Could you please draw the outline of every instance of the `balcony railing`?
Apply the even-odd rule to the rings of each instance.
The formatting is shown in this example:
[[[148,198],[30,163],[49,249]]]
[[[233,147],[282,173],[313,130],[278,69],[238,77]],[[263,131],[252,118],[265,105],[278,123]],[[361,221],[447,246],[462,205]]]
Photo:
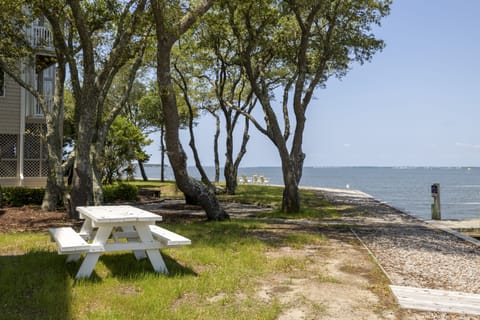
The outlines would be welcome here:
[[[41,108],[39,103],[35,100],[35,104],[32,116],[36,117],[40,117],[44,116],[44,114]],[[44,96],[45,101],[46,105],[48,111],[51,111],[53,107],[53,96]]]
[[[54,50],[52,33],[48,28],[39,26],[34,26],[29,29],[29,35],[32,47],[39,48],[49,50]]]

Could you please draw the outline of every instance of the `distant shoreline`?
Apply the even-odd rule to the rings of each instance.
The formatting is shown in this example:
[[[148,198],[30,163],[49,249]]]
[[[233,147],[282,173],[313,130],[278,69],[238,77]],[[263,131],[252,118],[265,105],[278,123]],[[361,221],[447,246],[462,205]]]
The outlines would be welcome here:
[[[323,168],[327,169],[331,168],[335,169],[336,168],[340,169],[345,168],[363,168],[367,169],[370,168],[374,169],[377,168],[381,169],[383,168],[400,170],[409,169],[472,169],[480,169],[480,166],[471,166],[465,165],[459,166],[437,165],[412,165],[402,166],[380,165],[344,165],[337,166],[331,165],[323,165],[317,166],[314,165],[310,166],[305,166],[302,168],[311,168],[315,169],[318,168],[322,169]],[[281,168],[281,165],[274,166],[242,166],[238,169],[246,169],[269,168]],[[161,167],[161,164],[153,163],[145,163],[144,166],[150,166]],[[206,165],[205,168],[214,168],[214,165]],[[187,168],[195,168],[195,165],[188,165]],[[165,168],[171,168],[171,165],[165,164]],[[220,170],[225,169],[221,165]]]

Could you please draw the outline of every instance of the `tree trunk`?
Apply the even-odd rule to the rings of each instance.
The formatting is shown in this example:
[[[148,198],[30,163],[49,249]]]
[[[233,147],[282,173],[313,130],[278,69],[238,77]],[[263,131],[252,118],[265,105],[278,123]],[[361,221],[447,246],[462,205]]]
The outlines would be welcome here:
[[[62,157],[62,136],[58,127],[59,125],[63,125],[63,121],[58,121],[58,119],[47,120],[47,131],[46,135],[48,158],[48,171],[46,188],[41,208],[45,211],[52,211],[56,210],[60,200],[63,200],[65,206],[67,206],[66,200],[65,187],[63,178]],[[51,116],[47,116],[47,118],[52,118]]]
[[[229,160],[227,156],[226,158],[224,172],[225,179],[226,183],[226,193],[230,195],[234,195],[236,191],[237,183],[237,174],[238,174],[237,170],[231,161],[231,159]]]
[[[78,220],[78,213],[75,211],[77,206],[94,205],[93,184],[93,172],[90,159],[90,148],[93,137],[96,112],[95,113],[96,101],[96,95],[84,93],[87,91],[84,86],[83,95],[80,97],[75,97],[77,101],[77,110],[83,114],[78,117],[77,132],[77,138],[75,146],[75,157],[70,204],[70,216]]]
[[[193,179],[188,176],[187,167],[187,159],[179,139],[179,133],[180,123],[178,113],[176,97],[173,86],[171,76],[171,53],[173,45],[179,38],[184,33],[195,23],[196,19],[208,10],[214,2],[214,0],[206,0],[191,8],[191,9],[184,17],[179,17],[180,24],[172,30],[170,13],[165,3],[158,1],[151,1],[156,25],[157,49],[157,79],[160,98],[162,102],[162,114],[164,115],[165,131],[165,139],[168,152],[169,161],[172,167],[178,188],[189,198],[193,199],[205,209],[208,220],[224,220],[229,218],[228,214],[221,208],[215,194],[207,187],[200,182]]]
[[[142,177],[143,181],[148,181],[148,176],[146,174],[144,166],[144,162],[142,160],[138,160],[139,169]]]
[[[234,166],[233,159],[233,128],[231,116],[231,111],[225,111],[224,109],[224,113],[226,122],[226,144],[225,163],[224,174],[226,182],[226,193],[230,195],[234,195],[237,185],[237,173]]]
[[[101,167],[100,169],[99,160],[103,157],[104,151],[105,141],[104,137],[98,137],[99,133],[97,133],[97,141],[91,146],[90,151],[90,160],[92,172],[92,183],[93,199],[93,203],[97,206],[103,204],[102,174]]]
[[[163,114],[165,118],[165,137],[169,160],[174,173],[177,185],[187,198],[202,206],[209,220],[224,220],[229,218],[228,214],[221,208],[215,195],[210,188],[191,178],[188,175],[186,162],[187,158],[179,139],[179,129],[180,125],[179,121],[176,98],[170,75],[170,54],[173,43],[170,39],[165,39],[165,34],[159,29],[158,24],[163,22],[157,20],[157,37],[158,42],[157,61],[157,78],[160,96],[162,102]]]
[[[162,123],[160,130],[161,135],[160,139],[161,147],[161,181],[164,182],[165,180],[165,152],[166,148],[165,147],[164,134],[165,128],[164,130],[164,126]]]
[[[214,178],[215,183],[219,183],[220,177],[220,164],[218,147],[219,143],[220,131],[220,117],[213,112],[212,111],[212,115],[215,117],[216,121],[216,128],[214,136],[214,154],[215,174],[215,180]]]
[[[200,174],[202,183],[207,187],[213,190],[215,189],[215,188],[209,179],[201,163],[196,146],[194,141],[193,134],[189,144],[189,145],[191,149],[194,156],[195,164],[197,169]]]
[[[282,135],[278,121],[269,101],[267,103],[264,98],[264,110],[269,120],[270,125],[269,130],[270,134],[269,137],[274,143],[278,150],[282,165],[282,169],[284,184],[284,188],[282,204],[282,211],[286,213],[299,213],[301,206],[301,202],[299,188],[299,183],[301,179],[301,174],[303,165],[304,155],[302,152],[301,144],[302,140],[297,135],[303,134],[304,122],[304,118],[296,118],[297,122],[295,132],[295,136],[292,142],[291,152],[288,151],[287,144],[287,135]],[[286,119],[284,123],[288,123]]]
[[[301,146],[296,145],[295,142],[301,140],[294,139],[292,150],[289,155],[285,148],[278,148],[282,164],[282,170],[284,182],[284,188],[282,204],[282,211],[286,213],[296,213],[300,211],[301,205],[301,201],[299,187],[305,155],[302,151]]]
[[[238,174],[238,169],[243,158],[247,151],[246,147],[250,138],[249,133],[249,120],[246,116],[241,146],[234,162],[233,157],[233,142],[234,138],[233,134],[234,128],[232,122],[234,123],[239,120],[237,116],[232,118],[230,113],[224,111],[227,126],[226,135],[227,133],[226,142],[226,158],[224,172],[226,183],[226,193],[230,195],[234,195],[236,191],[238,184],[237,180]],[[247,111],[251,113],[251,108]]]
[[[53,107],[49,112],[45,112],[46,126],[47,130],[45,136],[47,142],[48,162],[48,172],[46,189],[41,208],[44,210],[53,211],[57,209],[58,203],[62,200],[66,208],[68,203],[64,180],[64,174],[62,164],[63,131],[64,115],[64,101],[63,96],[66,71],[66,64],[63,55],[57,55],[57,63]]]
[[[290,165],[285,166],[285,161],[282,161],[282,168],[284,183],[284,187],[282,203],[282,211],[285,213],[296,213],[300,211],[300,204],[301,204],[299,188],[293,164],[290,163],[290,161],[287,161]]]
[[[88,152],[86,157],[79,155],[86,151],[81,150],[81,148],[77,148],[77,157],[76,155],[73,171],[72,188],[71,193],[69,213],[70,213],[70,218],[76,219],[80,218],[76,210],[76,206],[82,206],[89,205],[93,204],[92,183],[91,171]]]
[[[68,204],[66,200],[65,193],[65,189],[63,177],[63,170],[61,164],[61,157],[58,157],[58,150],[55,155],[54,145],[47,146],[49,155],[48,158],[48,171],[46,187],[41,207],[42,211],[55,211],[62,200],[66,207]],[[48,139],[50,142],[52,137],[47,137]],[[51,142],[47,143],[50,144]]]
[[[193,110],[191,105],[188,101],[187,104],[189,112],[189,126],[190,140],[189,145],[191,149],[193,154],[196,167],[201,176],[201,180],[205,186],[206,186],[214,191],[214,187],[208,177],[201,163],[197,148],[196,148],[194,131],[193,128],[193,116],[194,118]]]

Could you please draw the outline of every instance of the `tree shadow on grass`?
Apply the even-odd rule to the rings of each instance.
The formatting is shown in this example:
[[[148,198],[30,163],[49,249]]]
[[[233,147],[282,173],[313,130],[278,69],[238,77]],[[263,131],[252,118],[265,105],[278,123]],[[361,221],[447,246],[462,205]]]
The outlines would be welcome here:
[[[22,255],[6,256],[0,256],[0,319],[72,319],[70,303],[71,299],[71,282],[68,270],[65,266],[65,257],[59,256],[56,253],[44,251],[34,251]]]
[[[113,277],[126,278],[130,279],[149,273],[156,274],[148,258],[137,260],[131,251],[130,253],[103,255],[99,259],[110,271]],[[197,274],[191,269],[181,265],[175,260],[168,255],[161,253],[169,272],[168,276],[197,276]]]

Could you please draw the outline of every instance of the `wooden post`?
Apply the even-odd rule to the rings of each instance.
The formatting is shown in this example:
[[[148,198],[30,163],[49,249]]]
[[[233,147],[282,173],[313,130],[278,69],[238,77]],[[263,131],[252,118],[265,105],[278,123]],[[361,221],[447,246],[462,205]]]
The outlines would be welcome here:
[[[436,183],[431,186],[431,192],[433,199],[433,204],[431,205],[432,219],[433,220],[441,220],[440,198],[440,184]]]

